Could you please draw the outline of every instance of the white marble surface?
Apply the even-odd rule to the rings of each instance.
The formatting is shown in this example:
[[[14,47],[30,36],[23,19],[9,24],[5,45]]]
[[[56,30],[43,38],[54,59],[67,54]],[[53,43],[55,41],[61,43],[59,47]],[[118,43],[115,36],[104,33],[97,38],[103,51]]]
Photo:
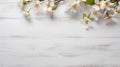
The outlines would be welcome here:
[[[53,20],[48,17],[45,16],[35,17],[30,21],[25,20],[20,10],[16,5],[16,0],[0,0],[0,67],[116,67],[114,66],[120,67],[120,26],[118,18],[116,21],[118,21],[116,25],[112,25],[110,26],[103,24],[105,23],[99,24],[94,23],[94,28],[88,31],[84,29],[84,27],[79,21],[74,19],[68,18],[63,14],[61,16],[59,12],[57,16],[57,18]]]

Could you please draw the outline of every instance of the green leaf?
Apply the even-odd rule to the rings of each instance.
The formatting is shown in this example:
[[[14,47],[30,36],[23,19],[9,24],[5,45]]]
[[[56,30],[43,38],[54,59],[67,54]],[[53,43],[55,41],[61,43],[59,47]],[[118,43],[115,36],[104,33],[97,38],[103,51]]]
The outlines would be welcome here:
[[[91,18],[91,14],[88,14],[87,18],[90,19]]]
[[[26,3],[26,0],[22,0],[23,5],[26,5],[27,1]]]
[[[93,0],[86,0],[86,3],[90,5],[94,5],[95,3],[95,1]]]
[[[57,5],[54,5],[52,8],[52,10],[56,10],[57,9]]]
[[[86,16],[87,18],[87,16],[84,12],[82,15],[83,20]]]

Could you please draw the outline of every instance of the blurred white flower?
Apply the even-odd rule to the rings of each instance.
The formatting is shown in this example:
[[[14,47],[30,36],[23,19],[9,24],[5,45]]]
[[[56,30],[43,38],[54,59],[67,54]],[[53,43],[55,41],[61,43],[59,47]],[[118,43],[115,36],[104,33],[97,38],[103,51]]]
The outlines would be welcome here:
[[[30,11],[28,10],[23,10],[23,14],[26,16],[30,16]]]

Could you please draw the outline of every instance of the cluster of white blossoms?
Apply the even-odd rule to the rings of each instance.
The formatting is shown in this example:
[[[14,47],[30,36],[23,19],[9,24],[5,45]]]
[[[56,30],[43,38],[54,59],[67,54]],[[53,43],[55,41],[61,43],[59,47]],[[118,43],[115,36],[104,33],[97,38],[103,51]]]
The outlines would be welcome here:
[[[108,19],[110,20],[115,17],[119,17],[120,15],[120,0],[21,0],[19,3],[19,5],[22,9],[23,13],[27,16],[30,16],[31,9],[38,9],[42,7],[44,7],[47,13],[50,13],[48,14],[53,15],[55,10],[58,8],[61,2],[65,2],[65,4],[68,4],[66,11],[66,15],[67,14],[74,16],[79,16],[81,21],[85,24],[88,25],[92,22],[99,21],[97,20],[103,19],[108,20]]]
[[[54,11],[58,8],[60,2],[65,0],[20,0],[22,1],[18,2],[18,6],[21,7],[22,10],[25,16],[30,16],[31,9],[35,9],[44,8],[42,9],[47,11],[45,12],[47,12],[51,15],[53,15]]]
[[[67,13],[72,14],[78,13],[77,14],[77,15],[80,14],[80,15],[82,19],[81,19],[84,23],[88,25],[89,24],[91,23],[89,22],[99,21],[97,20],[103,19],[110,20],[115,17],[119,17],[120,15],[120,4],[119,0],[94,0],[94,3],[92,5],[90,4],[85,3],[88,1],[84,0],[74,0],[71,4],[70,8],[68,9]]]

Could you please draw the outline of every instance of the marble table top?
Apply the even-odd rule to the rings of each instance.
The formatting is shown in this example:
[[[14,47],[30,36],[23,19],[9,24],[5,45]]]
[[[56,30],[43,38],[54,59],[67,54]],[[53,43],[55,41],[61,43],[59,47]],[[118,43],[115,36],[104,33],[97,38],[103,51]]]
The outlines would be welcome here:
[[[104,23],[100,24],[94,23],[94,27],[89,30],[84,29],[84,25],[80,24],[80,21],[75,19],[69,18],[61,11],[61,13],[57,13],[56,16],[58,16],[54,19],[51,19],[48,17],[42,15],[35,17],[37,16],[32,16],[32,20],[26,20],[22,14],[20,9],[16,5],[17,0],[0,0],[0,67],[120,67],[120,27],[119,18],[114,20],[115,22],[116,20],[116,24],[107,25]],[[62,8],[63,6],[59,7]]]

